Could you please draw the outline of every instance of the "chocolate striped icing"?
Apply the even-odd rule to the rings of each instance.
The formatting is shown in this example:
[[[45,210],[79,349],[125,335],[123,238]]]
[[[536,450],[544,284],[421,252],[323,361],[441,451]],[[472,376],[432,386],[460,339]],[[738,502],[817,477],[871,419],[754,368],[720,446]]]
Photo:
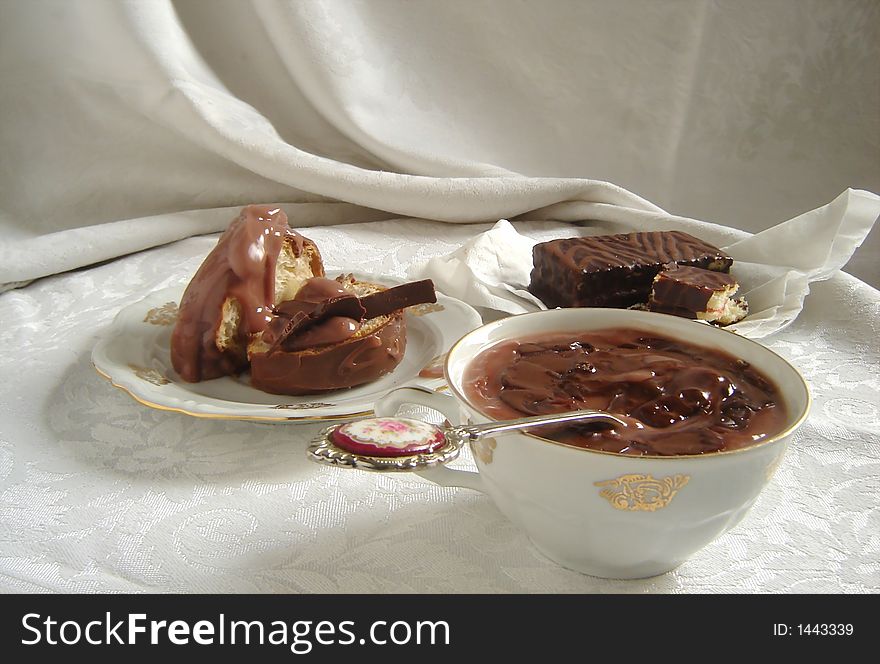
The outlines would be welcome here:
[[[551,242],[546,244],[556,244],[552,249],[559,254],[560,259],[572,268],[585,272],[604,270],[621,267],[631,268],[649,264],[679,263],[702,259],[708,256],[715,258],[727,257],[715,247],[686,233],[678,231],[655,231],[624,234],[566,239]]]
[[[681,231],[651,231],[614,235],[561,239],[537,244],[533,251],[534,264],[529,290],[550,307],[604,306],[622,308],[647,301],[653,279],[665,264],[672,263],[725,272],[729,271],[732,259],[712,245]]]

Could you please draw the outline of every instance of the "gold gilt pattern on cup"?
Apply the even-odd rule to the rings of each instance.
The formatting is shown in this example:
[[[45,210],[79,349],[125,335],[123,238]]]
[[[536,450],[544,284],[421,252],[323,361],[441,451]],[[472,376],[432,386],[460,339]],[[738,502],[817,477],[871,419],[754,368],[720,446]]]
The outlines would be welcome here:
[[[681,488],[687,484],[690,478],[686,475],[676,475],[663,478],[655,478],[648,474],[627,474],[614,479],[596,482],[594,486],[603,487],[599,495],[608,500],[614,508],[629,511],[656,511],[665,507],[669,504]]]
[[[444,306],[438,303],[422,303],[424,304],[415,305],[408,308],[408,312],[415,316],[419,317],[433,312],[437,312],[445,310]]]
[[[178,306],[176,302],[167,302],[164,305],[150,309],[146,314],[143,321],[153,325],[168,326],[175,324],[178,314]]]
[[[497,444],[495,438],[481,438],[470,443],[472,452],[481,462],[487,465],[492,463],[493,459],[493,452]]]
[[[157,370],[133,364],[129,364],[128,366],[134,373],[137,377],[154,385],[161,386],[169,384],[171,381],[168,379]]]

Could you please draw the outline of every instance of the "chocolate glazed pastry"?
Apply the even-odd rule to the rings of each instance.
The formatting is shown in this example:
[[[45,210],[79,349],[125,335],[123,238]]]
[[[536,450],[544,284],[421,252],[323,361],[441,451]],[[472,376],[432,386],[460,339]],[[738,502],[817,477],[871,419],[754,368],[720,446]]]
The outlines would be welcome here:
[[[405,306],[436,301],[433,283],[428,280],[406,284],[389,289],[378,285],[355,281],[350,275],[334,280],[316,278],[307,281],[293,299],[277,306],[275,317],[264,332],[250,345],[251,381],[254,387],[267,392],[292,395],[312,394],[351,387],[372,381],[392,371],[402,360],[406,345]]]
[[[372,381],[392,371],[402,359],[406,349],[406,329],[402,311],[397,313],[376,331],[366,336],[317,348],[304,349],[299,351],[276,351],[271,354],[256,352],[251,355],[251,383],[258,389],[275,394],[298,395],[307,395],[351,387]]]
[[[673,263],[728,273],[733,260],[715,247],[686,233],[678,231],[655,231],[614,235],[553,240],[535,245],[529,291],[542,300],[547,307],[603,307],[624,308],[647,302],[653,280],[664,264]]]
[[[262,205],[252,205],[243,209],[221,237],[217,245],[206,258],[189,284],[180,303],[178,317],[171,339],[171,358],[174,369],[185,381],[196,382],[242,372],[247,366],[246,347],[248,338],[264,330],[270,319],[273,304],[298,290],[302,282],[311,277],[324,275],[321,257],[315,244],[289,228],[286,215],[278,208]]]

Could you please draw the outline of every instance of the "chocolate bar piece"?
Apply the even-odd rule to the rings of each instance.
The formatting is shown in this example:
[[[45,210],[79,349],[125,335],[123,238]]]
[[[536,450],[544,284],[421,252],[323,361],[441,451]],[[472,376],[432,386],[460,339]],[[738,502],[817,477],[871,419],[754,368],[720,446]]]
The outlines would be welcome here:
[[[731,274],[672,264],[664,267],[654,278],[652,292],[648,304],[650,310],[727,325],[742,319],[748,312],[748,306],[744,298],[732,299],[739,286],[735,278]]]
[[[275,309],[275,316],[269,323],[263,334],[263,341],[273,348],[276,348],[293,333],[317,322],[335,316],[345,317],[360,321],[369,316],[365,316],[366,311],[358,297],[354,295],[333,298],[322,302],[312,302],[297,300],[288,300],[278,305]]]
[[[361,297],[350,295],[334,296],[322,301],[313,301],[294,299],[283,302],[275,308],[275,316],[269,323],[263,334],[263,341],[270,346],[271,351],[283,346],[288,350],[292,350],[284,343],[293,335],[333,317],[349,318],[358,323],[369,319],[376,318],[413,305],[436,302],[436,294],[432,280],[428,279],[415,282],[410,282]]]
[[[433,281],[429,279],[419,281],[406,283],[381,291],[360,298],[360,302],[366,311],[365,318],[372,318],[388,314],[399,309],[418,304],[437,302]]]
[[[542,300],[547,307],[602,307],[625,308],[648,300],[654,278],[665,264],[672,263],[728,273],[733,260],[717,248],[682,231],[651,231],[623,234],[554,240],[535,245],[529,291]]]

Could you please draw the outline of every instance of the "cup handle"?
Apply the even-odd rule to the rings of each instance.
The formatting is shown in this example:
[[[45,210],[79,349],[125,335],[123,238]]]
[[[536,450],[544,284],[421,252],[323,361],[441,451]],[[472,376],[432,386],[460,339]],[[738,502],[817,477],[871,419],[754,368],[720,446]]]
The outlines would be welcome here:
[[[456,400],[451,396],[421,387],[402,387],[391,391],[376,402],[374,406],[374,413],[379,417],[392,417],[396,415],[400,407],[405,404],[418,404],[437,411],[444,415],[453,427],[462,423],[461,411]]]
[[[380,417],[395,416],[401,405],[408,404],[418,404],[438,411],[445,416],[452,425],[462,424],[461,411],[457,402],[452,396],[419,387],[403,387],[391,391],[374,404],[374,413]],[[485,493],[484,484],[478,473],[441,466],[435,466],[415,473],[438,486],[468,488]]]

